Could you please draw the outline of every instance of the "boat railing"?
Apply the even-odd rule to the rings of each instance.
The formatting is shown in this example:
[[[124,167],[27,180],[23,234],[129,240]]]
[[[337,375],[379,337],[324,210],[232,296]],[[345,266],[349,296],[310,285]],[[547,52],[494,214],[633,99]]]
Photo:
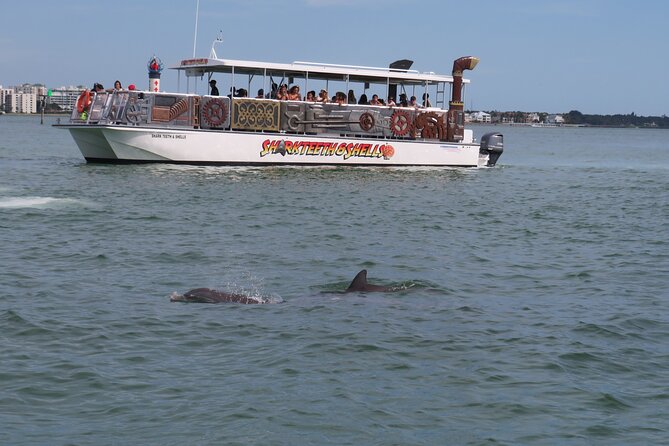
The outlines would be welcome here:
[[[70,118],[71,123],[111,125],[127,125],[136,126],[147,125],[168,127],[179,126],[197,127],[199,125],[198,106],[200,97],[196,95],[151,93],[138,91],[93,92],[90,106],[82,113],[75,109]]]
[[[215,131],[226,130],[236,131],[348,136],[378,138],[405,139],[432,139],[446,141],[448,111],[432,108],[428,109],[366,105],[353,105],[262,99],[128,91],[94,93],[87,113],[72,112],[71,122],[104,125],[144,126],[171,128],[185,127]]]

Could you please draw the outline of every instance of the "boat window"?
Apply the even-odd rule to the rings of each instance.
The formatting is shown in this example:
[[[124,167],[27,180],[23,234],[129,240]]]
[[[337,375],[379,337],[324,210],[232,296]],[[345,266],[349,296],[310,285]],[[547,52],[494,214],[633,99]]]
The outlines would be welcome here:
[[[173,105],[177,102],[177,98],[173,96],[168,96],[156,95],[154,101],[154,105],[157,106],[162,106],[169,107]]]

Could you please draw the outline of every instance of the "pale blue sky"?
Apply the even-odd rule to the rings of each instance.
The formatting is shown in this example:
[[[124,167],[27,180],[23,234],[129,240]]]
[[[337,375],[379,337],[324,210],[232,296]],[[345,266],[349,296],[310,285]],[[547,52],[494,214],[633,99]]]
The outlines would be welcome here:
[[[489,110],[510,110],[564,112],[575,109],[585,113],[658,115],[669,114],[669,0],[553,0],[484,0],[472,1],[432,0],[414,1],[405,0],[201,0],[196,55],[206,57],[219,30],[223,30],[224,44],[217,46],[218,57],[279,62],[301,60],[381,67],[398,58],[414,59],[414,69],[450,75],[453,59],[468,54],[482,59],[476,69],[465,74],[472,82],[466,92],[466,108]],[[45,84],[50,87],[83,84],[89,86],[98,81],[110,87],[115,79],[145,87],[147,80],[146,62],[154,52],[168,67],[192,56],[196,0],[118,0],[103,2],[92,0],[2,0],[0,7],[0,84],[6,86],[25,82]],[[161,84],[164,90],[176,90],[177,72],[165,70]]]

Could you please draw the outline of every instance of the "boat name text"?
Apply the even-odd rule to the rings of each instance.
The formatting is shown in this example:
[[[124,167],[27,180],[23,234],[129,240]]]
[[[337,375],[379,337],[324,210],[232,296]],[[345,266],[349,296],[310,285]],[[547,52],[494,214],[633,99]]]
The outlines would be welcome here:
[[[198,65],[203,65],[208,63],[208,59],[204,58],[198,58],[194,59],[190,59],[182,60],[181,62],[181,66]]]
[[[260,157],[272,154],[285,152],[286,155],[327,156],[334,156],[341,157],[346,160],[352,157],[373,158],[379,158],[390,159],[394,154],[394,149],[392,145],[388,144],[377,144],[345,142],[299,141],[283,140],[284,146],[280,147],[282,140],[273,140],[267,139],[262,144],[262,149],[260,153]]]
[[[186,139],[186,135],[185,134],[181,134],[161,133],[152,133],[151,136],[153,138],[157,138],[178,139]]]

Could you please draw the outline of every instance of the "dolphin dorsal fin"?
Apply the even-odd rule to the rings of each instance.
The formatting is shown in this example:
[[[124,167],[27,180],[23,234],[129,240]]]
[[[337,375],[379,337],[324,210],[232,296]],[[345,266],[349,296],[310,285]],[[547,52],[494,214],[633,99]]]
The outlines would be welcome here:
[[[367,285],[367,270],[363,269],[357,274],[349,286],[347,290],[360,290],[364,289]]]

